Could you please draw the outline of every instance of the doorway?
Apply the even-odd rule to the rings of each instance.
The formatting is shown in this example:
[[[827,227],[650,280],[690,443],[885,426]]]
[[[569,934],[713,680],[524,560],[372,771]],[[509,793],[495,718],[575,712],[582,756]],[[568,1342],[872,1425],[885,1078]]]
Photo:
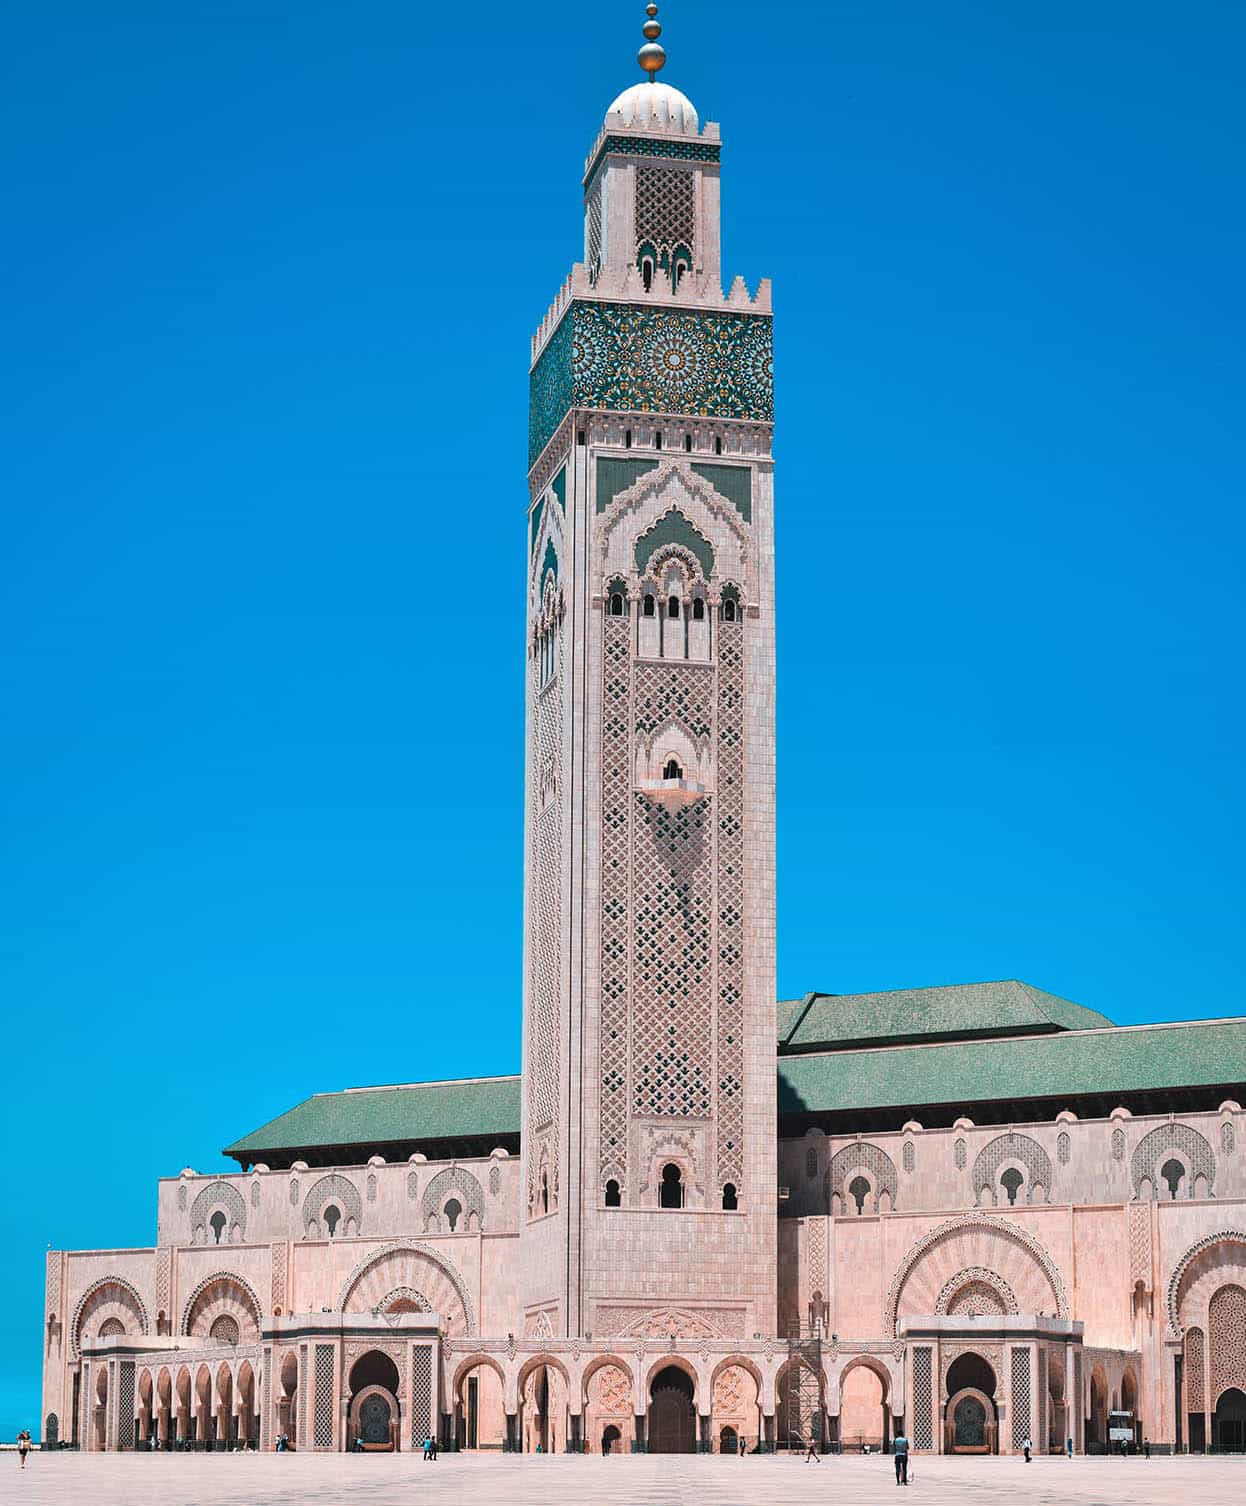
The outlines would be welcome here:
[[[1214,1418],[1214,1445],[1217,1452],[1226,1453],[1246,1453],[1246,1395],[1240,1389],[1231,1388],[1223,1392],[1217,1403]]]
[[[652,1453],[694,1453],[696,1424],[692,1381],[686,1372],[676,1366],[667,1366],[655,1376],[650,1389],[650,1402],[648,1426],[648,1450]]]

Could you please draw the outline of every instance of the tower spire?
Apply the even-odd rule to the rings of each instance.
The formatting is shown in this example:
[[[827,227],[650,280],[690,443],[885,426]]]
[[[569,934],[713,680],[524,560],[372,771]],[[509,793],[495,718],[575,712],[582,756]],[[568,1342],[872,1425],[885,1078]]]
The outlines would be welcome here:
[[[664,66],[666,59],[665,50],[657,40],[663,30],[657,19],[658,5],[651,0],[646,7],[646,19],[642,28],[646,41],[639,49],[636,59],[649,76],[649,81],[653,83],[656,73]]]

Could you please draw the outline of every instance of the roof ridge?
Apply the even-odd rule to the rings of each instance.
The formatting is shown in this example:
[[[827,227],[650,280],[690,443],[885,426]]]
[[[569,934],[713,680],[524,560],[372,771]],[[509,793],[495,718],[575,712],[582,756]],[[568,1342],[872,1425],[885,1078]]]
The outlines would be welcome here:
[[[355,1094],[360,1093],[403,1090],[426,1087],[451,1087],[482,1083],[517,1080],[521,1078],[522,1073],[505,1073],[453,1079],[425,1080],[401,1083],[356,1086],[338,1090],[331,1094],[320,1094],[312,1096],[335,1096],[339,1094]]]

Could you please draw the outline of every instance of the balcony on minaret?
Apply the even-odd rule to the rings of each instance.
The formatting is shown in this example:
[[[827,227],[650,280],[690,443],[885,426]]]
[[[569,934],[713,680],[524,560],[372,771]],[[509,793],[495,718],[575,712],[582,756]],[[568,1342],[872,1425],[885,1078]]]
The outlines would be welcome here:
[[[649,798],[669,808],[676,808],[694,803],[706,797],[710,792],[706,784],[699,779],[688,775],[698,771],[685,768],[678,759],[671,757],[663,762],[657,777],[641,777],[638,781],[638,790]]]

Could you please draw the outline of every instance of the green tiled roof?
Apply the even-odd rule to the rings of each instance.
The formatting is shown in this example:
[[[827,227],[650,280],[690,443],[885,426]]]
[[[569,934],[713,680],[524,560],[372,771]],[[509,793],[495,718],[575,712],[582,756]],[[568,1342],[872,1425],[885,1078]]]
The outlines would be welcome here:
[[[314,1095],[225,1149],[224,1155],[261,1161],[265,1151],[478,1137],[518,1135],[520,1130],[520,1077],[510,1076],[361,1089]]]
[[[1054,1030],[1079,1030],[1111,1025],[1106,1016],[1016,980],[999,981],[854,995],[811,994],[797,1003],[780,1006],[779,1033],[781,1054],[889,1041],[1029,1034]]]
[[[780,1114],[829,1113],[909,1106],[1115,1094],[1203,1087],[1246,1082],[1246,1019],[1052,1033],[1042,1036],[840,1051],[780,1058],[778,1103]]]

